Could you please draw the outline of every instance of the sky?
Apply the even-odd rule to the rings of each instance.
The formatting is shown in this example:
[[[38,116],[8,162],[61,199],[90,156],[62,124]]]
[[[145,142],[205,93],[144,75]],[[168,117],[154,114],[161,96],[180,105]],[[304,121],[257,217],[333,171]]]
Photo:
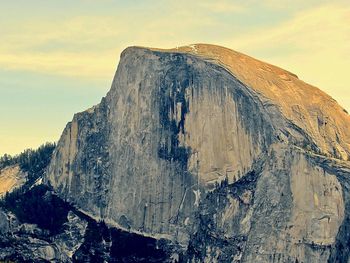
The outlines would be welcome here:
[[[130,0],[126,1],[110,0],[0,0],[0,155],[5,153],[16,154],[27,148],[35,148],[43,143],[57,141],[65,126],[72,118],[74,113],[82,111],[98,103],[109,90],[122,50],[132,45],[167,48],[197,43],[207,43],[225,46],[286,69],[298,75],[300,79],[318,87],[328,93],[350,112],[350,9],[349,0],[244,0],[175,0]]]

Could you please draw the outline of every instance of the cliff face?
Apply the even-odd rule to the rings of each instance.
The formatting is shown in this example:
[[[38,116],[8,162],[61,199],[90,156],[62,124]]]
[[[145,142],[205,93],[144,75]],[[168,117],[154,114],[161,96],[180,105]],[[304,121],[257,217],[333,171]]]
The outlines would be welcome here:
[[[21,171],[20,167],[17,165],[13,165],[2,169],[0,169],[0,197],[2,197],[6,192],[10,192],[19,187],[23,185],[26,181],[27,174],[25,172]]]
[[[349,196],[348,189],[350,141],[350,117],[328,95],[301,81],[293,74],[228,49],[209,45],[195,45],[171,50],[162,50],[132,47],[124,50],[110,91],[100,104],[84,112],[76,114],[64,131],[56,149],[45,180],[50,183],[59,195],[87,214],[129,231],[158,238],[164,237],[180,244],[184,260],[216,262],[323,262],[348,259],[348,249],[341,249],[347,243],[348,209]]]

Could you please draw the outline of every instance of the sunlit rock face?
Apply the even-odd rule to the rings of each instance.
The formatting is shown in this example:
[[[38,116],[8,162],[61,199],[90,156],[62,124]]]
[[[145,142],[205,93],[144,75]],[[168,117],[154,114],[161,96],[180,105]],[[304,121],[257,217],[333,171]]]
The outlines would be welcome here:
[[[349,116],[325,94],[299,80],[295,75],[228,49],[207,45],[195,45],[171,50],[164,50],[130,47],[123,52],[111,89],[99,105],[76,115],[64,130],[48,170],[46,180],[61,196],[89,215],[100,218],[113,225],[147,236],[164,237],[180,244],[183,249],[181,253],[183,261],[212,262],[325,262],[338,256],[341,246],[347,242],[348,200],[349,150]],[[304,92],[312,97],[312,105],[299,96]],[[342,259],[347,259],[349,252],[342,250]],[[316,101],[324,103],[325,112]],[[298,93],[297,98],[287,98]]]
[[[7,192],[9,193],[13,191],[15,189],[22,186],[25,183],[27,178],[27,174],[25,172],[21,171],[20,167],[17,165],[13,165],[2,169],[0,169],[0,197],[4,196]]]

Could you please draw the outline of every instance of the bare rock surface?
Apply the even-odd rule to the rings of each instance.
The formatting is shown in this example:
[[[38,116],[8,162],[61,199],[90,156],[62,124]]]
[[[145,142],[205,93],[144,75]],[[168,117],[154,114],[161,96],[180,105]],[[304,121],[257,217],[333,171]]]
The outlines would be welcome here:
[[[0,169],[0,197],[4,195],[7,192],[11,192],[12,190],[21,186],[26,182],[26,173],[25,173],[19,169],[21,168],[17,165],[13,165],[2,169]]]
[[[299,80],[297,76],[284,70],[223,47],[199,44],[168,50],[132,47],[123,51],[111,89],[101,103],[86,111],[76,114],[71,122],[67,124],[55,151],[45,179],[56,191],[58,195],[89,215],[125,230],[145,236],[170,240],[183,248],[172,256],[174,260],[197,262],[346,262],[349,258],[349,189],[350,117],[333,99],[318,89]]]
[[[17,262],[72,262],[72,257],[75,251],[81,246],[84,241],[85,231],[88,223],[72,212],[69,212],[67,222],[63,225],[64,230],[59,235],[51,236],[47,230],[43,230],[35,224],[32,224],[19,222],[15,215],[10,212],[0,210],[0,217],[1,221],[0,226],[0,260],[14,260]]]

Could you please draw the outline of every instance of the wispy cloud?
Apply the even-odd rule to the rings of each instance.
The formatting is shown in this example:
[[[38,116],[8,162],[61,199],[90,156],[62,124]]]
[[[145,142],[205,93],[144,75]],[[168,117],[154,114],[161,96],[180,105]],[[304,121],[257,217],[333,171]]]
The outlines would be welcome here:
[[[10,84],[1,78],[0,92],[2,110],[12,114],[1,114],[0,122],[5,123],[0,131],[0,153],[9,152],[15,153],[26,147],[33,147],[46,140],[52,140],[58,137],[65,123],[73,113],[96,102],[108,87],[114,73],[120,52],[129,45],[141,45],[167,48],[199,42],[207,42],[226,46],[283,67],[298,74],[301,78],[327,91],[350,111],[350,101],[348,73],[350,66],[350,8],[347,0],[285,0],[248,0],[244,1],[232,0],[177,0],[122,1],[108,0],[99,1],[87,0],[68,1],[70,0],[52,1],[33,0],[27,1],[0,1],[0,24],[0,70],[11,80]],[[51,100],[41,100],[42,92],[32,94],[37,87],[46,91]],[[93,90],[97,92],[82,98],[81,89],[85,92]],[[50,129],[32,129],[42,126],[44,122]],[[38,120],[38,112],[42,113],[42,121]],[[57,94],[63,94],[62,98],[57,98]],[[67,88],[62,93],[62,86]],[[39,110],[34,110],[31,103]]]
[[[323,89],[336,97],[341,104],[350,110],[350,98],[343,95],[348,89],[348,71],[350,67],[350,6],[336,3],[334,4],[327,4],[296,13],[294,17],[289,20],[271,27],[263,28],[245,35],[226,40],[224,44],[288,69],[296,73],[303,79]]]
[[[315,8],[310,9],[295,14],[293,18],[285,22],[272,26],[273,27],[262,28],[255,32],[250,32],[237,38],[231,40],[233,44],[238,48],[273,48],[277,45],[294,45],[299,48],[308,49],[331,47],[342,45],[343,47],[350,48],[345,42],[343,46],[339,41],[349,40],[350,21],[350,7],[342,5],[330,4]]]
[[[114,69],[113,62],[117,61],[117,51],[106,51],[97,54],[89,52],[89,53],[60,52],[40,53],[32,53],[28,54],[24,52],[13,54],[0,54],[0,64],[3,68],[13,70],[24,70],[49,74],[61,75],[73,77],[78,77],[98,79],[110,78],[113,74]]]
[[[203,0],[205,1],[200,1],[199,5],[200,7],[205,9],[208,11],[217,13],[222,14],[233,14],[231,15],[238,13],[245,12],[247,7],[244,4],[240,3],[236,3],[233,1],[224,0],[218,1],[213,1]]]
[[[20,22],[11,24],[12,31],[5,28],[0,30],[2,37],[0,44],[0,69],[22,70],[85,78],[111,78],[120,52],[129,45],[138,45],[168,47],[176,45],[189,43],[196,29],[203,27],[209,27],[215,23],[211,17],[204,17],[200,19],[202,13],[194,12],[190,9],[182,9],[175,6],[171,10],[171,6],[165,8],[160,6],[156,17],[151,13],[146,13],[142,16],[138,13],[130,14],[126,13],[116,16],[108,15],[71,17],[61,21],[41,20],[31,20],[26,23]]]
[[[90,78],[105,78],[107,74],[111,75],[118,56],[118,39],[123,32],[124,28],[118,20],[108,17],[75,17],[59,23],[48,21],[33,21],[27,24],[20,23],[14,26],[17,30],[3,33],[0,45],[0,67],[4,69],[23,70],[60,75]]]
[[[9,26],[0,28],[2,39],[0,43],[0,68],[16,70],[22,70],[91,79],[111,78],[117,62],[119,53],[128,45],[138,45],[168,47],[185,44],[208,39],[204,34],[212,34],[225,28],[241,26],[237,23],[230,25],[225,21],[221,21],[221,15],[234,17],[242,14],[247,15],[253,14],[248,4],[256,3],[256,0],[248,0],[245,4],[234,1],[223,0],[214,2],[209,0],[195,1],[180,0],[166,4],[155,1],[151,11],[157,10],[156,14],[152,12],[117,13],[119,15],[91,15],[68,17],[61,20],[50,19],[33,19],[26,22],[14,22]],[[264,59],[280,65],[305,76],[308,81],[325,88],[334,86],[334,78],[344,81],[342,76],[346,76],[346,68],[350,68],[349,62],[350,44],[350,7],[340,1],[311,8],[295,13],[291,19],[253,31],[249,31],[245,34],[236,34],[231,38],[227,37],[227,29],[224,36],[217,35],[216,42]],[[280,1],[269,0],[259,3],[279,9]],[[240,21],[244,25],[244,20]],[[338,69],[334,72],[334,67]]]

